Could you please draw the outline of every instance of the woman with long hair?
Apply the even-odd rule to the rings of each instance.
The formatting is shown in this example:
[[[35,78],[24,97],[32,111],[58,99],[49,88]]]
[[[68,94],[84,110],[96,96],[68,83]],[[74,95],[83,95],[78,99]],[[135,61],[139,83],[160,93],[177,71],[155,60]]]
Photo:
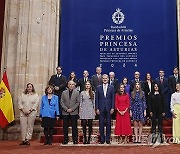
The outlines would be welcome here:
[[[163,134],[163,116],[165,116],[165,106],[164,99],[163,95],[162,95],[158,84],[155,83],[153,87],[153,89],[149,96],[149,100],[148,104],[151,118],[152,118],[152,128],[151,132],[154,134],[152,135],[155,136],[156,132],[156,124],[158,119],[158,134],[160,138],[160,142],[163,143],[162,132]],[[155,143],[154,137],[153,137],[152,142]]]
[[[19,97],[18,105],[20,112],[20,118],[21,134],[22,142],[18,145],[30,145],[30,143],[29,141],[32,137],[33,130],[35,118],[36,118],[39,102],[39,98],[35,91],[35,89],[32,83],[28,83],[25,90]]]
[[[130,94],[130,84],[128,82],[128,78],[126,77],[125,76],[122,80],[122,84],[124,85],[125,91],[130,97],[131,92]]]
[[[141,143],[142,137],[141,139],[142,135],[143,123],[145,122],[146,110],[146,102],[145,95],[141,88],[141,86],[139,82],[137,82],[134,87],[134,89],[131,94],[131,99],[130,114],[132,117],[133,122],[134,126],[135,141],[133,142],[137,143]]]
[[[120,84],[118,91],[115,96],[115,109],[117,110],[116,117],[115,134],[119,136],[119,143],[122,143],[122,138],[124,135],[124,143],[127,143],[127,137],[130,135],[132,135],[132,132],[130,120],[130,116],[129,112],[130,102],[129,96],[125,91],[125,89],[124,84]]]
[[[92,86],[90,82],[91,81],[86,81],[85,83],[85,87],[84,92],[83,90],[80,94],[80,98],[79,115],[81,120],[83,131],[83,138],[84,136],[83,144],[90,144],[91,137],[92,131],[92,122],[94,118],[95,120],[95,94],[92,90]],[[88,140],[86,135],[87,129],[87,125],[88,127]]]
[[[68,81],[74,81],[75,83],[75,87],[77,87],[78,83],[78,79],[76,77],[76,73],[73,71],[71,71],[68,78]],[[67,81],[67,83],[68,83],[68,82]]]
[[[45,140],[44,145],[52,145],[53,135],[53,129],[55,124],[55,120],[58,120],[59,118],[59,109],[58,100],[58,96],[54,95],[54,88],[50,85],[48,85],[45,89],[45,95],[42,96],[41,106],[40,111],[40,117],[42,121],[42,125],[41,125],[44,129]]]

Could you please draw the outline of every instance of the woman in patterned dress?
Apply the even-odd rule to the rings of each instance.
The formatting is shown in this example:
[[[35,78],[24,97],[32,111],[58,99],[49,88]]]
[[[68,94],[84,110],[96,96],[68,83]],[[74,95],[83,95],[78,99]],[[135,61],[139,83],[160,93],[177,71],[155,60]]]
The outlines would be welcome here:
[[[92,131],[92,122],[94,118],[95,120],[95,94],[92,90],[92,86],[90,82],[91,81],[86,81],[85,86],[85,90],[81,92],[80,97],[80,101],[79,114],[81,121],[83,129],[83,138],[84,136],[83,144],[90,144],[90,142]],[[87,124],[89,128],[88,129],[88,140],[86,136],[87,129]]]
[[[130,114],[132,118],[134,126],[135,141],[133,142],[137,143],[141,143],[141,138],[143,126],[144,121],[145,123],[146,109],[146,101],[144,92],[142,90],[139,82],[137,82],[134,87],[134,89],[131,94],[131,99]],[[138,136],[138,134],[139,135],[139,139]],[[139,130],[139,134],[138,133]]]

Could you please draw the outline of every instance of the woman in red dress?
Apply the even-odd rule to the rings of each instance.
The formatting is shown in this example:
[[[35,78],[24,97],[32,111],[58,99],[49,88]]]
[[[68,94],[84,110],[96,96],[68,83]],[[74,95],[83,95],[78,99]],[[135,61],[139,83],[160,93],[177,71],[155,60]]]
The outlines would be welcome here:
[[[122,143],[122,137],[125,136],[124,139],[124,143],[127,143],[127,137],[130,135],[132,135],[132,132],[130,120],[130,115],[129,111],[130,103],[129,95],[125,93],[125,88],[123,84],[120,84],[120,86],[117,93],[116,92],[115,101],[115,109],[117,110],[116,117],[115,136],[116,135],[120,136],[119,137],[119,143]]]

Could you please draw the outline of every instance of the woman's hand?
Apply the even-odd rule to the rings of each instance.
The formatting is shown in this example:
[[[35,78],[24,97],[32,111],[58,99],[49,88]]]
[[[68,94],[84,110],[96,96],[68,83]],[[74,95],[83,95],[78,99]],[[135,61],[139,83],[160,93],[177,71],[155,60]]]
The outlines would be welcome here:
[[[132,117],[132,111],[130,109],[130,117]]]
[[[178,114],[174,113],[174,110],[172,113],[173,118],[175,118],[176,120],[177,116],[176,115]]]
[[[146,110],[144,110],[144,117],[146,117]]]

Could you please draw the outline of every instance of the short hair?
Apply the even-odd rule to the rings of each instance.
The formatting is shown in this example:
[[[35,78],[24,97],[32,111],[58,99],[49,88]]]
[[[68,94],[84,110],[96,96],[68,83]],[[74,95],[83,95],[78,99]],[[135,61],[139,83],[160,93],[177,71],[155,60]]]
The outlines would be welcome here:
[[[108,78],[110,77],[106,74],[104,74],[103,73],[102,78],[105,76]]]
[[[135,71],[134,74],[138,73],[140,76],[140,72],[139,71]]]
[[[61,66],[57,66],[56,69],[59,68],[61,68],[62,71],[62,67]]]
[[[160,68],[159,73],[160,71],[165,72],[163,71],[165,70],[161,69]]]
[[[175,66],[173,70],[175,69],[179,70],[178,66]]]
[[[52,93],[54,93],[54,87],[52,85],[48,85],[45,89],[45,94],[48,95],[48,88],[51,88],[52,89]]]
[[[110,73],[109,71],[109,76],[111,74],[115,75],[115,73],[111,71]]]

